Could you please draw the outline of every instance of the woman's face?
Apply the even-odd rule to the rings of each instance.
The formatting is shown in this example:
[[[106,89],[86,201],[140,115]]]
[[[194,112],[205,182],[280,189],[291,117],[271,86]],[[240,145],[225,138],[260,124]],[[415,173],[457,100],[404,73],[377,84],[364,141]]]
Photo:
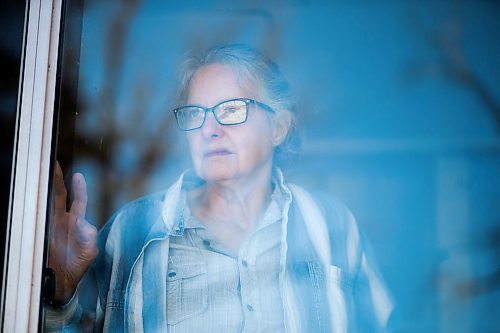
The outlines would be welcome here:
[[[201,128],[187,132],[190,151],[195,170],[200,177],[208,182],[242,181],[256,179],[271,172],[273,149],[273,126],[265,110],[261,109],[255,105],[250,104],[246,123],[226,126],[220,124],[216,121],[212,112],[207,112],[205,122]],[[239,82],[236,71],[229,66],[217,64],[212,64],[200,68],[193,76],[188,91],[188,103],[210,108],[223,101],[234,98],[249,98],[259,100],[254,88],[247,81]]]

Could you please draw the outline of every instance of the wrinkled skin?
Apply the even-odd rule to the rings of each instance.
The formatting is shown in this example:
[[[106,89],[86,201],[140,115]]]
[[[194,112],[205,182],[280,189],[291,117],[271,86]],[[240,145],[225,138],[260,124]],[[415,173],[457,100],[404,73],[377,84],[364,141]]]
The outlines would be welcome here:
[[[77,287],[79,282],[98,253],[97,244],[97,229],[85,220],[85,215],[87,203],[87,194],[86,183],[83,175],[77,173],[73,175],[72,183],[73,193],[73,201],[68,212],[66,206],[67,191],[63,179],[63,173],[57,162],[54,174],[54,193],[51,226],[50,231],[49,261],[48,266],[55,271],[56,281],[55,300],[64,303],[68,301],[74,293]]]

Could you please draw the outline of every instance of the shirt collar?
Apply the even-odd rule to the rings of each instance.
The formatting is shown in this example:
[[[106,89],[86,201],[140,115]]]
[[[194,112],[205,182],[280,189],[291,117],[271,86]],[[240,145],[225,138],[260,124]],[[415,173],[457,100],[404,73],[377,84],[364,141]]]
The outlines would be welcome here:
[[[188,227],[192,228],[202,226],[200,222],[193,218],[186,203],[186,192],[195,187],[201,186],[205,181],[198,177],[193,169],[189,169],[182,173],[178,180],[167,190],[163,203],[162,212],[162,218],[169,234],[174,235],[182,235],[184,228]],[[265,214],[265,224],[271,223],[282,217],[283,205],[291,200],[291,194],[287,186],[285,185],[283,173],[279,168],[274,168],[272,176],[272,181],[274,188],[271,199],[271,203],[267,209]]]

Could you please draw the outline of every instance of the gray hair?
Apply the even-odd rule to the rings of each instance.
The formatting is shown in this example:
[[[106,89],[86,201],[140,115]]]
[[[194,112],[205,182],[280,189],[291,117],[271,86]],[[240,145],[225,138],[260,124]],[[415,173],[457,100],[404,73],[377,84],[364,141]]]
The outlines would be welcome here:
[[[192,78],[199,69],[210,64],[217,64],[226,65],[236,70],[239,78],[247,79],[257,89],[258,99],[267,104],[276,112],[276,116],[286,113],[290,116],[291,122],[287,135],[282,144],[275,149],[274,158],[274,163],[282,167],[288,166],[299,152],[301,143],[295,112],[295,104],[292,98],[289,82],[284,76],[276,63],[260,52],[250,47],[240,44],[233,44],[213,48],[203,53],[189,55],[183,63],[180,88],[178,94],[178,103],[183,104],[187,102],[189,86]]]

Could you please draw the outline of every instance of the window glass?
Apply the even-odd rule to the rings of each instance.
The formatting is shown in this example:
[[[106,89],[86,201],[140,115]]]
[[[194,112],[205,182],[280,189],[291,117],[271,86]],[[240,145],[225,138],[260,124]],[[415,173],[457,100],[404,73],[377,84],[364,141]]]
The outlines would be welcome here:
[[[364,0],[353,3],[318,1],[87,1],[67,1],[60,69],[57,136],[54,155],[61,165],[70,196],[72,174],[78,172],[85,176],[88,194],[86,219],[99,230],[126,203],[149,194],[164,191],[192,164],[185,132],[178,130],[172,109],[179,106],[178,91],[183,60],[187,54],[199,52],[218,45],[244,43],[265,53],[277,62],[290,83],[302,140],[301,153],[283,168],[287,181],[328,193],[346,204],[369,239],[379,267],[396,305],[396,332],[448,332],[493,331],[499,324],[494,314],[499,295],[500,177],[500,127],[499,4],[487,1],[441,2],[418,4],[412,1],[372,3]]]
[[[23,32],[25,13],[25,3],[21,1],[3,1],[0,5],[0,65],[2,76],[0,84],[0,188],[0,219],[1,223],[0,230],[0,261],[0,280],[3,281],[4,253],[6,241],[6,236],[8,216],[14,143],[18,94],[21,67],[23,38]]]

